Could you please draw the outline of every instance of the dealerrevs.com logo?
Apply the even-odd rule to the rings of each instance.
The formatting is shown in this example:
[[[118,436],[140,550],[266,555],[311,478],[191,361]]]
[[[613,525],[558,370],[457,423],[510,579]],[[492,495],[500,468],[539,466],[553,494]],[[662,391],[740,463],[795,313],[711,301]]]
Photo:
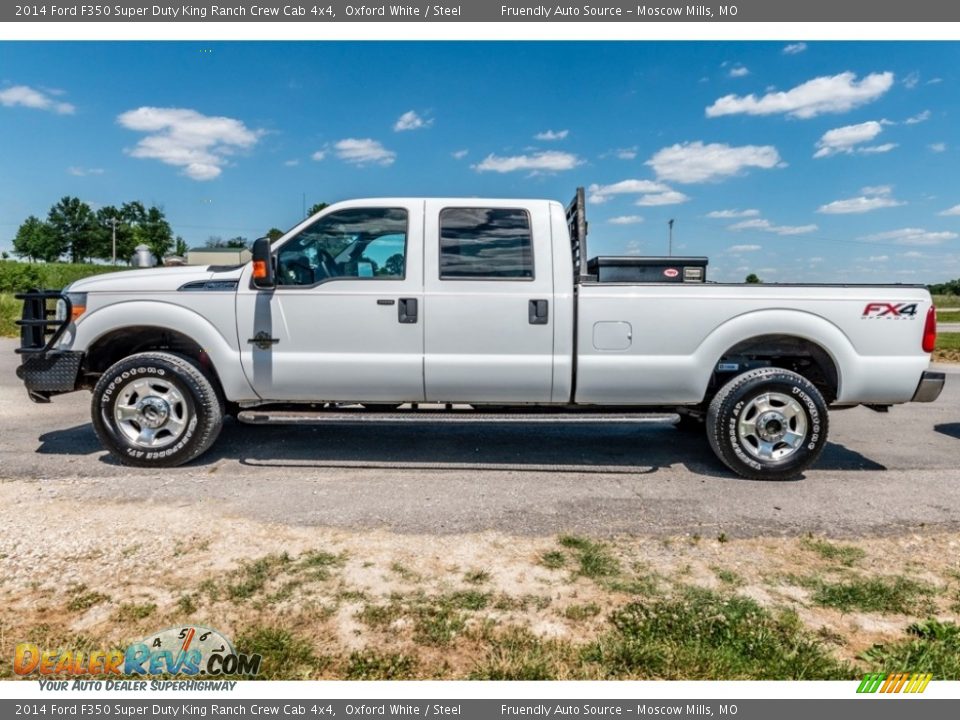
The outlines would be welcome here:
[[[258,674],[261,662],[260,654],[238,654],[230,641],[218,631],[200,626],[186,626],[167,629],[152,635],[121,650],[89,651],[62,649],[44,649],[33,643],[20,643],[15,648],[13,668],[18,676],[36,674],[41,677],[62,676],[72,677],[95,676],[254,676]]]

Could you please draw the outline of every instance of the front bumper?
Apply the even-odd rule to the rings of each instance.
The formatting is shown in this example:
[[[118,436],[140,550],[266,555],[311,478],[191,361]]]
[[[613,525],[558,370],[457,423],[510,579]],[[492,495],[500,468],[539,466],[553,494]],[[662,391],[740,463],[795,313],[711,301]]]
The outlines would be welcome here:
[[[51,395],[74,391],[77,387],[79,373],[84,353],[76,351],[52,351],[44,354],[25,355],[22,363],[16,370],[17,375],[24,383],[30,397],[35,402],[48,402]]]
[[[932,371],[925,371],[922,375],[912,399],[913,402],[931,402],[936,400],[942,392],[945,382],[945,373]]]
[[[23,357],[22,363],[17,369],[17,375],[24,383],[31,399],[35,402],[48,402],[51,395],[77,390],[79,373],[84,353],[80,352],[56,349],[57,343],[66,331],[71,315],[71,304],[68,296],[57,290],[45,290],[34,289],[14,296],[23,301],[22,317],[16,324],[21,328],[21,345],[15,351]],[[65,315],[60,319],[55,318],[55,310],[49,304],[62,301],[65,307]]]

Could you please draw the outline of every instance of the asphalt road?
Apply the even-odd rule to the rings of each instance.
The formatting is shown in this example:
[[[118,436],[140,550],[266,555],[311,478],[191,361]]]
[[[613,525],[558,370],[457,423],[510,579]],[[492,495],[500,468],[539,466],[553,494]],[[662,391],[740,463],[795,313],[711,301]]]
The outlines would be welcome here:
[[[148,522],[150,503],[205,508],[213,522],[225,515],[296,525],[389,529],[397,532],[441,534],[492,530],[533,536],[570,532],[597,535],[699,533],[706,537],[722,532],[729,536],[816,533],[838,536],[895,533],[960,526],[960,366],[944,366],[949,374],[946,389],[937,403],[900,406],[885,415],[861,408],[832,413],[830,441],[819,463],[800,480],[789,482],[752,482],[732,475],[713,457],[704,437],[681,433],[666,419],[637,422],[575,421],[523,423],[438,421],[384,425],[357,423],[328,426],[250,426],[229,422],[212,450],[189,466],[160,472],[121,467],[100,447],[89,422],[89,393],[62,395],[46,406],[30,404],[14,372],[17,361],[12,340],[0,340],[0,479],[21,486],[24,499],[53,497],[83,503],[126,502]]]

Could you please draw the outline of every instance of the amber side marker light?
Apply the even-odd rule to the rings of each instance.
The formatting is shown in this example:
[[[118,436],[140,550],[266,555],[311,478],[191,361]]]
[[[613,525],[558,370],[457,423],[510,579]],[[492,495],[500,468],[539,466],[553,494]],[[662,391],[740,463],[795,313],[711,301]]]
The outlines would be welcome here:
[[[266,279],[268,276],[268,270],[266,261],[260,260],[253,260],[253,279]]]

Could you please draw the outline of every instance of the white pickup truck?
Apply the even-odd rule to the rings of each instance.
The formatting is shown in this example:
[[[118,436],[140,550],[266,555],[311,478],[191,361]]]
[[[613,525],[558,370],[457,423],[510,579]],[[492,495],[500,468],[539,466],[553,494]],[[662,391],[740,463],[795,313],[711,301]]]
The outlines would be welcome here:
[[[80,280],[61,290],[24,293],[19,374],[35,402],[78,389],[93,389],[92,423],[104,446],[123,463],[143,467],[180,465],[201,455],[216,439],[226,414],[248,422],[295,421],[351,412],[426,412],[424,405],[460,413],[675,412],[684,426],[703,427],[718,458],[736,473],[755,479],[795,477],[817,459],[828,437],[828,409],[864,404],[876,409],[910,401],[933,401],[941,392],[945,375],[928,370],[937,328],[931,298],[924,287],[900,285],[723,284],[706,282],[705,258],[586,258],[586,226],[582,188],[568,208],[549,200],[381,198],[338,202],[299,224],[276,241],[257,240],[250,263],[234,267],[178,267],[118,272]]]

